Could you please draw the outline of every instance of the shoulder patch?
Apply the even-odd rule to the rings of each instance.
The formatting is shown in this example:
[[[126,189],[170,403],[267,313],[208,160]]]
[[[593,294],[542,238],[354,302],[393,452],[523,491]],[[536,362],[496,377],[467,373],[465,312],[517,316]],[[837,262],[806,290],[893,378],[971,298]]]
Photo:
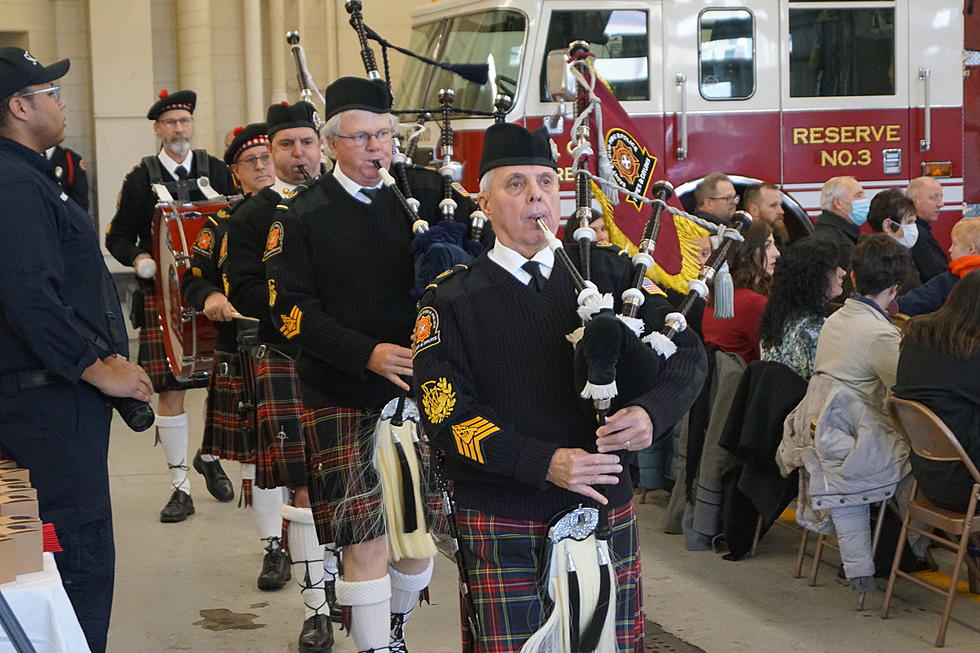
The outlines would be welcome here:
[[[423,408],[431,424],[440,424],[451,416],[456,402],[456,393],[450,381],[443,377],[422,383],[421,387]]]
[[[226,208],[221,208],[217,213],[217,218],[226,218],[230,217],[230,214]]]
[[[451,430],[454,438],[458,453],[463,456],[481,464],[485,464],[483,449],[483,441],[487,438],[500,431],[499,427],[485,418],[478,416],[452,426]]]
[[[462,196],[467,198],[471,197],[470,193],[463,187],[461,183],[457,182],[452,182],[452,188],[458,193]]]
[[[200,231],[196,240],[192,248],[194,252],[210,258],[212,254],[214,243],[214,233],[212,229],[206,227]]]
[[[439,344],[441,340],[438,313],[434,308],[426,306],[421,309],[418,314],[412,340],[413,344],[412,349],[412,354],[413,358],[421,351]]]
[[[279,221],[274,221],[270,227],[267,237],[266,247],[262,259],[263,262],[269,259],[282,251],[283,231],[283,224]]]
[[[282,325],[279,330],[288,340],[300,334],[301,326],[302,312],[295,304],[288,315],[280,314]]]
[[[661,295],[666,296],[666,293],[660,287],[647,277],[644,277],[641,283],[641,288],[648,294],[653,295],[657,294]]]
[[[221,244],[219,250],[219,254],[218,267],[223,266],[223,265],[227,258],[228,252],[228,236],[227,232],[222,236]]]

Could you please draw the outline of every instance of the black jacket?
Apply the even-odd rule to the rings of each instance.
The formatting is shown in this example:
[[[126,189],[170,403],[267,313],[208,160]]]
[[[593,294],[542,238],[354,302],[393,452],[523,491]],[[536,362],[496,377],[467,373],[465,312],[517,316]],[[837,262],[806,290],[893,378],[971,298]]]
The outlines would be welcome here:
[[[918,270],[922,283],[925,283],[934,277],[948,270],[948,260],[946,253],[936,240],[932,232],[931,224],[917,217],[916,222],[919,233],[917,241],[911,249],[913,261]]]
[[[857,242],[859,234],[859,227],[848,219],[827,210],[823,210],[816,223],[810,237],[832,243],[838,250],[838,266],[846,270],[850,270],[850,263],[851,251]]]

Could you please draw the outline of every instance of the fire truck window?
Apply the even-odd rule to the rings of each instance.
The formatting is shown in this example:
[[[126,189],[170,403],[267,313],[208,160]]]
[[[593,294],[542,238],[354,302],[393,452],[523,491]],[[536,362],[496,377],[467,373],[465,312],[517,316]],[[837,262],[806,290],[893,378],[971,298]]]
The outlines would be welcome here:
[[[752,96],[755,88],[754,39],[753,15],[746,9],[733,10],[704,10],[699,17],[699,83],[701,95],[708,100],[730,100],[745,99]]]
[[[431,66],[414,59],[408,59],[396,99],[396,108],[402,110],[439,107],[438,94],[441,88],[452,88],[456,91],[454,107],[472,110],[492,111],[495,94],[505,93],[513,97],[516,93],[526,33],[526,19],[519,11],[493,9],[464,15],[414,28],[411,42],[413,51],[438,61],[456,64],[489,64],[489,81],[482,85],[464,79],[453,72]]]
[[[811,97],[889,95],[895,95],[895,51],[894,8],[866,8],[862,9],[789,9],[790,51],[790,97]]]
[[[616,97],[621,101],[650,100],[648,48],[648,12],[640,10],[552,11],[543,58],[551,51],[557,49],[567,49],[570,42],[581,39],[589,42],[591,50],[596,56],[595,65],[598,72],[610,85]],[[546,68],[543,61],[540,82],[540,102],[551,102],[547,87]]]

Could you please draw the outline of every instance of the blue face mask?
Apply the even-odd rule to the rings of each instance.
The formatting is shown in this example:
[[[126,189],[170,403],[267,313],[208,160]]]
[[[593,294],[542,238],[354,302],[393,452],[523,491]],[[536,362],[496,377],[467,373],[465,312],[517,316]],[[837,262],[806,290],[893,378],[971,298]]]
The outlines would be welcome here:
[[[857,199],[852,201],[852,208],[849,217],[859,227],[864,224],[867,220],[870,204],[870,199]]]

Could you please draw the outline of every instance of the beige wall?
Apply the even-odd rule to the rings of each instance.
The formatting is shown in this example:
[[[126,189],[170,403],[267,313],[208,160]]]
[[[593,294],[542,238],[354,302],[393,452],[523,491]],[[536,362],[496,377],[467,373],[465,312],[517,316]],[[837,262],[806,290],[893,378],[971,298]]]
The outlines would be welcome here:
[[[117,192],[126,173],[141,156],[153,152],[152,128],[143,116],[160,89],[194,88],[199,94],[195,144],[221,156],[226,131],[264,113],[265,106],[275,101],[299,99],[295,68],[284,37],[287,30],[299,30],[311,72],[321,89],[339,75],[364,75],[355,35],[349,24],[342,0],[260,0],[259,43],[245,41],[246,9],[257,0],[0,0],[0,45],[26,46],[44,63],[67,57],[72,61],[71,73],[62,81],[69,125],[66,145],[78,151],[88,161],[95,201],[93,208],[103,229],[111,219]],[[430,0],[363,0],[365,22],[394,43],[408,46],[411,10]],[[246,107],[246,75],[261,85],[262,107]],[[259,70],[245,70],[245,48],[260,49]],[[392,73],[396,86],[404,57],[393,52]],[[380,48],[374,47],[380,64]]]

